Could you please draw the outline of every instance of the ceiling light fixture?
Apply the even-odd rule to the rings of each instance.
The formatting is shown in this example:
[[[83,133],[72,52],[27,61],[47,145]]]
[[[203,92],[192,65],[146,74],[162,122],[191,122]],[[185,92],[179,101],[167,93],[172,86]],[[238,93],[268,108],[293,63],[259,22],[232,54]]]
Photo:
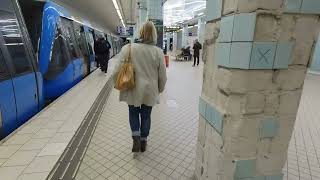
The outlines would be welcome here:
[[[126,28],[126,26],[123,19],[120,9],[118,5],[117,0],[112,0],[113,3],[119,17],[124,28],[125,26]]]

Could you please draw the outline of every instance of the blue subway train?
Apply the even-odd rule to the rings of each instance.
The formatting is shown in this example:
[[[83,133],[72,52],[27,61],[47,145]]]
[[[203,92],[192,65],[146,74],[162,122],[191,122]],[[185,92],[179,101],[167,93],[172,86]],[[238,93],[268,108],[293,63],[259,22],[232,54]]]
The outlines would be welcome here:
[[[120,51],[122,44],[121,39],[108,33],[97,30],[88,23],[84,23],[74,20],[69,12],[61,6],[49,1],[1,0],[0,3],[0,140],[7,136],[41,110],[46,104],[60,96],[96,69],[95,63],[94,44],[95,38],[103,36],[108,39],[112,47],[110,51],[111,57]]]

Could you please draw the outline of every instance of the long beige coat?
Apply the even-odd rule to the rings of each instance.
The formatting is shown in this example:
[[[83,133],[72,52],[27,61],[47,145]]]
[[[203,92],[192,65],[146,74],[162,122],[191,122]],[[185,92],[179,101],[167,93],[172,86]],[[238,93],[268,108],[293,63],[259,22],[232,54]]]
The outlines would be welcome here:
[[[166,70],[164,63],[164,55],[161,49],[153,45],[146,44],[140,43],[132,43],[131,48],[132,60],[135,72],[135,88],[131,90],[125,91],[120,91],[120,101],[124,101],[129,105],[133,105],[137,107],[143,104],[149,106],[153,106],[158,103],[159,98],[159,94],[163,92],[167,81]],[[118,61],[113,73],[113,79],[115,83],[118,73],[122,63],[128,55],[130,45],[125,45],[122,49],[117,60]]]

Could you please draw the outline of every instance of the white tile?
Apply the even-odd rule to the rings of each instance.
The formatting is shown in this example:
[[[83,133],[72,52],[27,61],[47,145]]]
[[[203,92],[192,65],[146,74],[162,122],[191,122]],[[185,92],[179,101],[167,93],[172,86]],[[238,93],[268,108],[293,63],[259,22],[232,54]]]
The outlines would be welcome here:
[[[5,145],[21,145],[25,144],[28,140],[30,140],[33,135],[34,134],[15,134],[2,144]]]
[[[61,127],[64,122],[65,121],[58,121],[53,119],[53,120],[47,123],[43,128],[46,129],[57,129]]]
[[[38,155],[39,156],[50,156],[61,155],[65,149],[68,144],[69,143],[50,143],[46,145]]]
[[[39,125],[33,125],[32,123],[28,123],[27,125],[22,128],[22,129],[17,132],[17,134],[33,134],[40,130],[41,126]]]
[[[23,174],[18,177],[18,180],[45,180],[47,177],[49,173],[47,172],[43,173],[35,173],[27,174]]]
[[[55,134],[55,136],[50,139],[50,142],[53,143],[69,143],[72,138],[74,135],[74,133],[66,132],[64,133],[59,133]]]
[[[9,159],[0,159],[0,168],[2,165],[3,164]]]
[[[58,160],[60,156],[42,156],[40,157],[35,157],[34,159],[29,166],[25,169],[24,173],[34,173],[43,172],[47,172],[51,171],[54,166]]]
[[[51,119],[46,118],[42,118],[38,116],[37,118],[33,119],[28,122],[28,126],[27,124],[26,127],[30,127],[36,129],[39,127],[42,127],[46,125],[50,120]],[[38,128],[37,132],[39,130]]]
[[[10,145],[6,146],[2,145],[1,147],[0,145],[0,158],[8,158],[16,152],[21,146],[19,145]]]
[[[37,139],[31,139],[21,147],[21,150],[33,150],[45,148],[43,147],[48,143],[49,139],[50,138],[45,138],[39,139],[35,138]]]
[[[34,158],[39,152],[39,150],[35,150],[31,151],[18,151],[9,158],[3,165],[4,166],[15,166],[28,165]]]
[[[59,132],[75,132],[78,128],[80,124],[80,122],[67,121],[67,123],[66,121],[58,131]]]
[[[51,138],[55,135],[57,130],[55,129],[41,129],[31,138]]]
[[[0,170],[0,176],[1,180],[16,180],[18,177],[26,167],[27,166],[15,166],[13,167],[1,167]]]

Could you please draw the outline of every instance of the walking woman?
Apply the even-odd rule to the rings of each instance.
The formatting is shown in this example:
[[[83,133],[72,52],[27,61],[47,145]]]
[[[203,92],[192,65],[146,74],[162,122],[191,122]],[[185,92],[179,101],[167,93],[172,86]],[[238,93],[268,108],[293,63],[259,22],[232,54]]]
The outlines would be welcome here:
[[[135,74],[135,85],[133,89],[122,91],[120,91],[120,101],[123,101],[127,103],[129,107],[129,120],[132,133],[133,143],[132,152],[145,152],[151,124],[151,115],[152,107],[159,103],[159,94],[163,92],[164,90],[167,78],[164,62],[164,55],[161,49],[156,46],[157,40],[157,34],[156,29],[153,23],[150,20],[143,25],[140,31],[140,37],[137,43],[130,44],[123,47],[119,55],[119,61],[114,70],[113,76],[113,80],[116,81],[121,66],[128,55],[131,48],[131,61],[132,61]]]

